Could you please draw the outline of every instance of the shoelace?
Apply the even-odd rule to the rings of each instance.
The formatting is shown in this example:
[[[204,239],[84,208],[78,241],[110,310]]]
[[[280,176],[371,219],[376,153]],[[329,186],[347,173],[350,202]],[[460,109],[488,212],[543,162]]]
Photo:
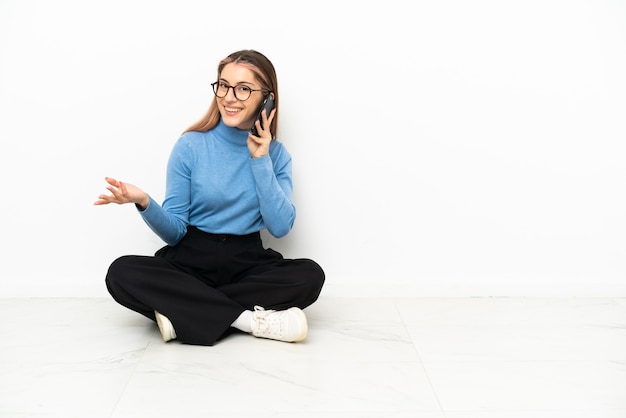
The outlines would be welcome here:
[[[273,323],[281,322],[275,318],[274,320],[266,318],[271,314],[275,312],[274,310],[266,310],[259,306],[255,306],[255,310],[253,314],[253,317],[257,324],[257,332],[266,332],[271,329],[272,322]],[[278,328],[280,329],[280,325]]]

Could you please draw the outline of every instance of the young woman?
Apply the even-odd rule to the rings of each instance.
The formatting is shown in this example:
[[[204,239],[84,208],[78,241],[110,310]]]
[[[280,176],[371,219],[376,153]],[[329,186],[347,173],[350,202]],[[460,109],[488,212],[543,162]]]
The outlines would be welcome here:
[[[292,159],[284,145],[276,139],[279,98],[276,73],[273,64],[262,54],[253,50],[242,50],[231,54],[219,63],[216,82],[212,84],[215,96],[205,117],[186,130],[173,147],[167,167],[166,196],[161,206],[138,187],[109,177],[105,177],[109,194],[100,195],[94,205],[133,203],[146,224],[167,244],[152,256],[127,255],[116,259],[111,265],[106,276],[106,286],[116,302],[157,322],[164,341],[175,339],[187,344],[212,345],[233,328],[255,336],[290,342],[300,341],[306,337],[308,328],[303,309],[317,300],[325,279],[323,269],[311,259],[284,259],[280,253],[263,247],[259,231],[265,229],[278,239],[287,234],[294,224],[296,210],[292,201]],[[260,122],[256,115],[268,94],[274,101],[274,109],[268,114],[263,110]],[[256,126],[256,135],[250,131]]]

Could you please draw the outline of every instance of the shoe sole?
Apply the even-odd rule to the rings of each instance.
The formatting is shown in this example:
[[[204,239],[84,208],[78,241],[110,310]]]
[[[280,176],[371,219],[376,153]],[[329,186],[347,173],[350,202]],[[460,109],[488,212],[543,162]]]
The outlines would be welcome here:
[[[298,337],[291,341],[293,342],[297,342],[301,341],[305,339],[308,333],[308,325],[306,317],[304,313],[301,309],[296,307],[292,307],[287,310],[290,311],[296,314],[304,325],[301,333]]]
[[[155,315],[158,327],[162,336],[163,342],[168,342],[174,338],[172,332],[173,328],[169,320],[163,315],[156,311],[155,310]]]

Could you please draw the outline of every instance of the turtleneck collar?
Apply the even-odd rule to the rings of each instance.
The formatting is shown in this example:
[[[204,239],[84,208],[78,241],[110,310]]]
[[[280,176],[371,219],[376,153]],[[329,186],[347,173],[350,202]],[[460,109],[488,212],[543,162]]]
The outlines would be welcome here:
[[[247,147],[248,130],[243,130],[225,125],[220,117],[220,120],[213,130],[214,134],[220,139],[237,146]]]

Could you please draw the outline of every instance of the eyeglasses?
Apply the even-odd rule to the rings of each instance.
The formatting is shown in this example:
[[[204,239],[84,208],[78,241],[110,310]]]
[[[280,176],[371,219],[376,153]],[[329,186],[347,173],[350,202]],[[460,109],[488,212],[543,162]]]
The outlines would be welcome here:
[[[251,96],[252,92],[262,91],[269,94],[270,90],[264,89],[253,89],[245,85],[241,85],[231,86],[223,82],[215,82],[211,84],[214,93],[216,97],[221,98],[225,97],[228,93],[229,89],[233,88],[233,93],[238,100],[243,101],[247,100]]]

